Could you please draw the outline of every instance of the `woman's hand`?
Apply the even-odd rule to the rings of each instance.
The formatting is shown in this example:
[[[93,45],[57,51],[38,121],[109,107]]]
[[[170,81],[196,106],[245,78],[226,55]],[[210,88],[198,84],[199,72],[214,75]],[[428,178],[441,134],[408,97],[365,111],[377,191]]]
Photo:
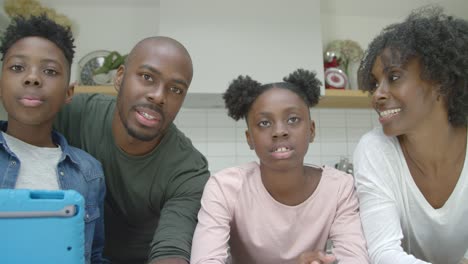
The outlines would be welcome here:
[[[298,264],[329,264],[333,263],[336,259],[335,255],[330,254],[326,254],[322,251],[318,250],[314,251],[311,251],[305,252],[300,255],[298,259]]]

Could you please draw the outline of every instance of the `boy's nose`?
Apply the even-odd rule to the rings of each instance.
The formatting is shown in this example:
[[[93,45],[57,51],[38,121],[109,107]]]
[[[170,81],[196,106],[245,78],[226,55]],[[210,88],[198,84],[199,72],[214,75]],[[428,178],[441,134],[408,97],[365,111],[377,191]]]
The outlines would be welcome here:
[[[24,81],[24,85],[29,86],[39,86],[41,85],[41,81],[37,74],[33,72],[31,72],[25,77]]]

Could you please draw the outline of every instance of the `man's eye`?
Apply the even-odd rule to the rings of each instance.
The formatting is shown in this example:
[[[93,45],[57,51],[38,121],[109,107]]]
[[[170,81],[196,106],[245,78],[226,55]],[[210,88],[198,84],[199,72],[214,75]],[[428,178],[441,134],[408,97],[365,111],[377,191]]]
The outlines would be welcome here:
[[[10,67],[10,69],[16,72],[19,72],[24,70],[24,67],[20,65],[14,65]]]
[[[267,127],[271,124],[270,123],[269,121],[262,120],[264,121],[261,121],[257,124],[261,127]]]
[[[291,124],[299,122],[300,119],[297,117],[292,117],[288,119],[288,124]]]
[[[45,68],[44,73],[48,75],[54,76],[58,74],[58,72],[52,69],[46,69]]]
[[[180,88],[176,87],[172,87],[170,88],[171,92],[172,92],[176,94],[182,94],[183,92],[184,91]]]
[[[153,81],[152,77],[150,75],[146,74],[142,74],[143,79],[147,81]]]

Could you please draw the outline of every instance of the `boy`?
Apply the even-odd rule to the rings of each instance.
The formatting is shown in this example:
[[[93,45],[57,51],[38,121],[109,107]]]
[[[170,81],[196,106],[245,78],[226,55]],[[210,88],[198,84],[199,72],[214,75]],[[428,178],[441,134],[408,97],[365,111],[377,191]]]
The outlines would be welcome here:
[[[16,17],[7,28],[1,41],[0,48],[3,62],[0,80],[0,94],[3,105],[8,115],[8,122],[0,121],[0,188],[17,189],[75,189],[85,198],[85,263],[102,263],[102,251],[104,243],[103,216],[103,204],[105,189],[102,167],[98,161],[84,151],[70,146],[62,135],[52,130],[54,118],[63,105],[70,102],[73,94],[73,89],[68,87],[74,50],[72,33],[69,28],[64,28],[44,15],[30,18]]]

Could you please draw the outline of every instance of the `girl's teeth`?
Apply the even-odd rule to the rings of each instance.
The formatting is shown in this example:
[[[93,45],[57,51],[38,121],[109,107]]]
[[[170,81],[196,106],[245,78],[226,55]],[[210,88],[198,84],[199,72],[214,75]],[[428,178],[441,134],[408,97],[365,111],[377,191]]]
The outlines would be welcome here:
[[[283,152],[288,151],[288,148],[284,147],[282,147],[277,149],[276,148],[275,152]]]

